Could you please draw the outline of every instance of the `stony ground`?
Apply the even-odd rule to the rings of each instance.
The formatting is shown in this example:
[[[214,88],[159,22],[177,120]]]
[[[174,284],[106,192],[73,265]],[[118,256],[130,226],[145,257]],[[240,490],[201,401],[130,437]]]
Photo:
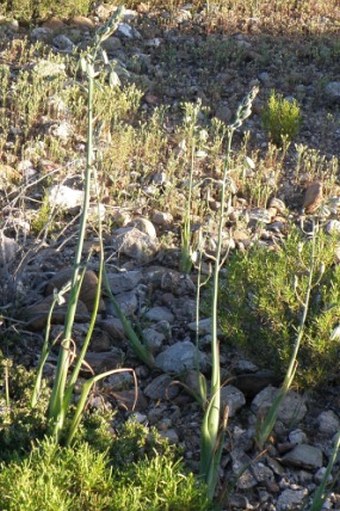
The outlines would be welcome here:
[[[184,149],[175,131],[182,116],[181,102],[201,100],[210,110],[209,116],[230,122],[240,100],[256,83],[261,87],[252,115],[236,138],[236,148],[242,148],[246,139],[253,162],[263,162],[260,177],[250,166],[246,170],[250,185],[235,181],[238,191],[233,198],[233,230],[227,241],[231,250],[243,250],[259,239],[268,245],[285,237],[291,225],[301,222],[301,208],[311,213],[316,202],[324,229],[339,231],[340,184],[338,169],[340,80],[337,14],[316,16],[317,28],[313,31],[307,17],[292,22],[291,32],[285,24],[271,23],[270,17],[230,16],[229,21],[213,12],[209,17],[189,6],[180,9],[151,11],[142,3],[136,11],[130,11],[116,33],[104,43],[109,58],[117,58],[123,71],[116,70],[123,82],[136,84],[144,91],[138,116],[144,121],[150,118],[155,108],[166,104],[163,125],[170,138],[158,167],[145,168],[114,201],[108,192],[101,203],[106,222],[105,251],[110,286],[122,310],[138,327],[154,356],[156,365],[152,370],[138,361],[132,351],[109,298],[103,293],[97,325],[87,361],[95,373],[115,367],[134,367],[138,380],[138,400],[133,411],[135,392],[130,372],[111,376],[92,396],[90,406],[117,408],[116,422],[132,416],[139,422],[156,426],[170,441],[181,446],[185,460],[194,471],[198,470],[201,409],[189,391],[196,388],[195,317],[196,272],[189,275],[179,272],[179,218],[175,205],[170,202],[171,177],[164,161]],[[221,465],[219,493],[224,509],[295,510],[307,504],[324,473],[340,423],[338,381],[324,391],[291,392],[282,406],[271,441],[265,451],[259,454],[254,443],[257,420],[263,416],[280,381],[269,369],[260,369],[237,351],[220,342],[223,379],[222,400],[229,409],[228,427]],[[27,150],[12,149],[19,128],[14,126],[2,148],[1,162],[2,240],[1,266],[3,353],[32,368],[37,362],[53,288],[60,288],[69,278],[76,242],[76,221],[83,194],[77,186],[77,173],[71,161],[35,156],[29,159]],[[0,25],[3,36],[1,62],[10,63],[13,81],[21,60],[8,52],[6,43],[28,37],[31,45],[38,40],[62,56],[87,45],[91,39],[95,25],[104,22],[111,10],[100,5],[92,17],[65,21],[54,19],[29,29],[12,22]],[[261,123],[261,111],[272,88],[300,101],[303,117],[301,131],[289,148],[268,151],[268,139]],[[98,243],[94,230],[90,230],[85,251],[92,254],[81,293],[74,334],[75,345],[80,345],[86,333],[95,293]],[[31,229],[44,195],[36,182],[47,168],[56,171],[48,189],[50,203],[67,211],[66,220],[58,223],[58,235],[38,237]],[[79,150],[80,169],[83,164],[84,146],[83,131],[64,116],[64,120],[39,119],[35,127],[38,134],[47,129],[52,138],[72,140],[73,156]],[[210,319],[202,318],[199,327],[199,362],[201,371],[209,377],[210,357]],[[340,484],[336,481],[323,509],[340,510]],[[66,308],[59,306],[53,319],[52,337],[56,338],[61,331]],[[47,363],[46,376],[54,375],[56,354]],[[12,170],[21,188],[5,185]],[[208,213],[198,219],[206,228],[214,217]],[[218,207],[216,195],[207,198],[211,212]],[[201,179],[209,177],[202,150]],[[29,69],[37,65],[34,54],[24,65]],[[131,172],[137,173],[137,162],[129,162]],[[248,190],[256,184],[261,188],[257,195]],[[180,193],[184,179],[176,177]]]

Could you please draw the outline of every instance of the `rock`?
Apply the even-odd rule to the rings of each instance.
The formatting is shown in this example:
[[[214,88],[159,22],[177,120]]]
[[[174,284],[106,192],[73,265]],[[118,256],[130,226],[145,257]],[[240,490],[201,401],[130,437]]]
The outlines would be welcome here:
[[[42,26],[40,27],[35,27],[30,33],[30,40],[34,43],[38,41],[44,42],[45,43],[51,43],[53,38],[53,32],[50,28]]]
[[[92,335],[91,339],[91,343],[90,346],[92,351],[97,352],[104,352],[110,350],[112,344],[110,335],[107,331],[96,328],[95,328]]]
[[[113,239],[113,248],[120,254],[126,255],[134,259],[140,263],[148,263],[155,255],[158,248],[158,244],[156,240],[134,227],[123,227],[115,231]]]
[[[335,219],[331,219],[333,220],[329,220],[325,226],[325,231],[329,234],[340,234],[340,221]]]
[[[6,265],[13,261],[20,249],[18,243],[13,239],[6,236],[0,231],[0,265]]]
[[[325,87],[324,91],[327,102],[332,103],[340,103],[340,81],[333,81],[328,83]]]
[[[155,240],[157,238],[157,234],[154,226],[151,221],[145,218],[140,217],[133,220],[129,222],[126,226],[127,227],[134,227],[136,228],[143,233],[148,235],[151,239]]]
[[[132,290],[134,291],[129,291],[121,293],[115,296],[115,298],[121,311],[126,316],[133,316],[137,310],[138,306],[138,301],[137,297],[136,290]],[[111,314],[117,317],[117,314],[112,304],[110,302],[109,309]]]
[[[128,421],[131,422],[148,425],[147,424],[147,415],[143,414],[139,412],[133,412],[129,417]]]
[[[286,206],[284,202],[282,200],[275,197],[271,199],[269,203],[269,208],[275,208],[279,214],[285,214],[286,210]]]
[[[102,46],[103,48],[109,55],[116,52],[116,51],[121,49],[122,45],[120,39],[114,36],[112,36],[110,37],[104,41],[103,40]]]
[[[229,410],[228,415],[232,418],[240,408],[245,405],[246,401],[245,397],[241,391],[232,385],[227,385],[221,388],[221,405],[223,408],[227,406]]]
[[[20,316],[27,321],[26,327],[35,331],[37,331],[44,329],[46,325],[48,316],[51,306],[53,300],[53,296],[49,296],[30,306],[23,308],[20,312]],[[85,304],[79,299],[77,306],[75,321],[78,323],[85,323],[89,322],[90,318],[88,310]],[[67,303],[55,306],[52,318],[52,324],[62,324],[64,323],[67,310]]]
[[[272,215],[271,212],[265,209],[261,208],[255,208],[249,212],[249,219],[260,223],[264,223],[266,224],[270,223],[272,219]]]
[[[52,43],[55,50],[61,53],[72,53],[75,47],[74,43],[66,36],[62,34],[60,34],[53,38]]]
[[[250,397],[255,397],[258,393],[269,385],[276,385],[280,383],[280,379],[273,371],[264,369],[252,373],[240,374],[236,376],[233,380],[233,384],[239,389],[246,395]]]
[[[301,503],[308,493],[307,490],[308,489],[296,490],[287,489],[282,492],[277,501],[277,505],[276,510],[279,511],[297,511],[301,509]]]
[[[108,273],[107,275],[111,291],[115,295],[124,292],[132,290],[137,287],[142,280],[143,276],[142,272],[139,270],[133,270],[129,271],[123,271],[116,273]]]
[[[163,267],[154,267],[149,270],[147,276],[149,282],[154,286],[159,288],[163,291],[172,293],[176,296],[182,296],[187,294],[194,295],[196,290],[195,286],[188,274],[183,274],[175,270],[169,270]]]
[[[296,429],[292,431],[291,431],[288,436],[289,442],[296,445],[302,444],[307,442],[307,436],[305,433],[305,432],[300,429]]]
[[[152,175],[151,180],[152,184],[156,185],[157,186],[165,186],[168,181],[167,174],[163,171],[161,172],[157,172]],[[150,95],[144,98],[148,103],[150,101]]]
[[[307,408],[303,399],[300,395],[293,391],[289,391],[280,406],[278,412],[278,420],[286,425],[290,426],[293,424],[298,424],[303,419],[307,412]],[[262,390],[253,400],[251,406],[251,410],[259,417],[263,418],[269,409],[277,393],[278,389],[270,385]]]
[[[320,432],[324,434],[332,436],[333,435],[339,431],[340,427],[340,421],[338,416],[331,410],[328,410],[323,412],[317,417],[318,427]]]
[[[249,509],[249,510],[253,509],[253,507],[250,503],[246,496],[239,494],[235,493],[231,493],[230,498],[228,495],[228,502],[231,510],[235,509],[244,511]]]
[[[86,270],[81,287],[79,297],[81,301],[85,304],[89,312],[92,312],[95,301],[97,290],[98,282],[98,278],[94,271],[90,270]],[[46,294],[52,294],[55,289],[60,290],[66,283],[72,279],[73,269],[71,268],[67,268],[60,271],[51,278],[48,283],[46,289]],[[101,298],[99,306],[99,310],[101,311],[105,309],[104,301]]]
[[[159,306],[155,306],[148,310],[145,315],[145,318],[151,321],[157,322],[162,321],[167,321],[171,324],[174,320],[174,316],[168,308]]]
[[[263,463],[262,462],[258,462],[252,465],[252,471],[254,476],[259,483],[273,481],[274,479],[274,474],[272,470]]]
[[[268,72],[264,71],[259,73],[258,78],[262,84],[266,87],[270,86],[271,80],[270,75]]]
[[[120,34],[129,39],[141,39],[142,37],[140,33],[133,27],[127,23],[119,23],[117,29],[117,33]]]
[[[204,375],[196,370],[189,370],[182,374],[184,375],[180,378],[184,385],[184,390],[195,397],[199,397],[200,395],[200,391],[201,379],[205,379]]]
[[[146,345],[153,354],[159,352],[162,346],[166,339],[164,334],[152,328],[147,328],[143,330],[143,336]]]
[[[179,440],[179,438],[177,432],[173,429],[171,428],[165,431],[160,431],[160,435],[164,438],[166,438],[169,442],[169,443],[174,445],[178,444]]]
[[[65,29],[66,27],[65,23],[60,19],[54,16],[53,16],[47,20],[43,23],[42,27],[54,32],[60,31]]]
[[[196,369],[197,365],[202,366],[205,368],[207,364],[206,357],[204,354],[197,350],[196,346],[192,342],[185,340],[176,343],[157,356],[155,361],[155,365],[164,372],[169,373],[179,374],[191,369]]]
[[[85,358],[86,361],[91,367],[96,374],[113,369],[121,368],[124,356],[124,353],[119,348],[113,348],[109,351],[105,352],[94,352],[88,351]]]
[[[244,490],[252,488],[257,485],[257,481],[252,472],[248,467],[252,466],[251,465],[251,460],[249,456],[245,454],[243,450],[237,448],[232,450],[230,454],[232,459],[232,469],[234,474],[237,481],[237,488]]]
[[[48,199],[50,204],[52,208],[59,208],[67,210],[73,210],[74,208],[78,208],[83,205],[84,197],[84,192],[81,190],[76,190],[65,185],[53,185],[48,191]]]
[[[84,31],[89,31],[94,30],[95,26],[93,22],[90,18],[85,17],[85,16],[78,15],[73,17],[69,20],[69,24],[75,26],[81,30]]]
[[[321,449],[307,444],[299,444],[292,450],[283,456],[282,463],[286,465],[293,466],[301,468],[308,470],[316,469],[321,467],[323,463],[323,455]]]
[[[316,472],[314,475],[314,479],[317,484],[321,484],[325,475],[327,469],[325,468],[327,467],[320,467]],[[327,481],[330,485],[333,481],[333,476],[330,474],[327,479]]]
[[[198,321],[198,331],[199,335],[203,335],[210,334],[211,332],[211,328],[212,322],[211,318],[205,318]],[[191,331],[196,332],[196,321],[188,323],[188,326]]]
[[[110,318],[104,320],[100,322],[100,326],[103,330],[107,332],[112,342],[116,342],[125,339],[125,335],[123,326],[121,322],[118,318]]]
[[[178,385],[171,385],[172,379],[168,374],[162,374],[155,378],[148,384],[144,390],[144,394],[151,399],[157,400],[162,399],[172,399],[178,395],[179,389]]]
[[[112,393],[112,397],[116,400],[118,406],[125,410],[130,410],[139,412],[147,410],[147,401],[142,393],[139,389],[136,395],[135,390],[123,390],[121,391],[117,391]]]
[[[173,301],[172,305],[172,309],[175,315],[176,320],[180,322],[191,322],[194,320],[196,312],[196,304],[195,300],[187,297],[178,298]]]
[[[108,376],[104,382],[104,387],[108,389],[113,392],[130,389],[133,384],[134,380],[131,372],[129,370],[124,372],[119,372],[115,373],[110,376]]]
[[[302,208],[306,213],[311,214],[315,212],[320,206],[322,202],[323,198],[323,192],[322,183],[318,181],[312,183],[306,188],[304,196]]]
[[[224,101],[220,101],[217,106],[217,107],[215,111],[215,117],[223,122],[223,123],[228,124],[230,121],[233,115],[228,102]]]
[[[159,211],[155,210],[153,213],[152,218],[153,223],[160,226],[168,226],[172,225],[174,220],[172,214],[167,212]]]

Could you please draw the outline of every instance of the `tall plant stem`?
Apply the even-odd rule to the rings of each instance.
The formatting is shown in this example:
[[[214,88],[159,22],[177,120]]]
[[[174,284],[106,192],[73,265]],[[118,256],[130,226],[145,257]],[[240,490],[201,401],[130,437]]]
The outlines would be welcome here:
[[[201,444],[201,463],[200,472],[208,487],[208,497],[212,500],[214,495],[215,489],[217,483],[218,469],[223,446],[223,426],[221,429],[221,405],[220,390],[221,386],[220,369],[220,357],[217,330],[217,326],[219,277],[221,266],[221,259],[223,236],[223,232],[225,209],[225,201],[227,190],[227,178],[229,171],[231,147],[234,130],[231,126],[228,130],[228,138],[226,155],[223,168],[223,174],[221,192],[221,206],[219,212],[217,238],[217,243],[213,275],[213,293],[211,310],[212,318],[211,334],[212,336],[211,343],[212,369],[210,393],[210,400],[202,423]]]
[[[218,238],[215,259],[213,277],[213,287],[212,312],[212,328],[211,332],[212,336],[211,346],[212,350],[212,368],[211,389],[211,393],[213,397],[214,403],[211,414],[211,425],[215,424],[216,434],[217,437],[218,425],[219,421],[215,421],[215,412],[219,417],[220,411],[220,398],[219,394],[220,384],[220,363],[219,350],[217,334],[217,320],[219,280],[223,234],[224,217],[225,209],[226,186],[227,176],[229,169],[230,154],[233,134],[234,130],[230,129],[228,135],[228,139],[227,152],[224,164],[221,194],[221,205],[219,215],[217,238]]]
[[[86,230],[88,212],[90,201],[90,191],[92,167],[94,162],[93,143],[93,100],[94,78],[92,74],[88,72],[87,119],[88,123],[87,130],[87,149],[83,209],[80,222],[79,235],[74,262],[70,297],[69,297],[62,342],[57,365],[56,377],[52,392],[49,409],[49,418],[52,422],[53,433],[57,440],[64,423],[65,415],[65,411],[63,408],[63,398],[65,390],[69,366],[69,362],[72,332],[77,305],[79,292],[79,287],[77,284],[79,276],[82,254]]]

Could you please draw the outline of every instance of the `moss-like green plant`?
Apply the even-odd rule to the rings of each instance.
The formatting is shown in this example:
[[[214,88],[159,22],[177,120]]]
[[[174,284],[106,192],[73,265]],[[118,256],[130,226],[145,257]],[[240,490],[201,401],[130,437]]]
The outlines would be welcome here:
[[[124,451],[130,461],[117,469],[114,458],[110,458],[108,451],[100,452],[96,451],[85,442],[80,442],[73,448],[62,448],[50,440],[45,440],[33,450],[29,458],[20,462],[15,462],[1,466],[0,483],[2,490],[0,497],[0,508],[4,510],[39,511],[43,509],[51,511],[83,511],[87,510],[106,511],[208,511],[210,507],[205,496],[205,489],[203,485],[198,485],[193,475],[185,473],[182,464],[175,459],[173,451],[167,450],[166,454],[160,455],[154,447],[149,457],[142,454],[137,461],[132,461],[130,449],[136,447],[133,436],[147,438],[151,432],[139,425],[131,426],[130,432],[122,436],[114,443],[117,449],[124,443]],[[126,442],[128,436],[130,443]]]
[[[295,99],[291,100],[285,99],[282,95],[272,91],[267,103],[262,113],[262,120],[264,128],[268,133],[271,140],[277,145],[282,145],[284,141],[289,142],[295,137],[299,130],[301,122],[301,116],[300,107],[298,103]]]
[[[296,337],[296,329],[300,323],[303,306],[299,297],[306,296],[309,274],[308,270],[312,247],[311,243],[296,228],[282,246],[275,246],[273,250],[257,245],[245,254],[236,253],[228,263],[227,276],[221,290],[221,298],[219,304],[220,316],[223,330],[229,341],[241,347],[261,365],[275,369],[280,374],[285,374],[293,350]],[[334,265],[334,248],[336,240],[320,232],[316,235],[315,252],[315,277],[310,299],[309,311],[304,330],[304,337],[299,351],[296,381],[301,384],[317,385],[331,378],[339,371],[339,341],[333,333],[340,322],[340,267]],[[319,269],[323,264],[325,269],[319,282],[315,285],[319,277]]]
[[[8,360],[3,360],[7,367],[7,373],[2,374],[3,384],[6,390],[5,395],[0,395],[0,460],[7,461],[13,459],[17,459],[27,454],[31,446],[32,441],[42,439],[47,430],[46,410],[47,406],[49,392],[44,381],[41,382],[40,391],[40,398],[36,405],[34,413],[32,413],[31,403],[33,389],[35,378],[35,374],[26,370],[21,366],[16,366],[8,367]]]

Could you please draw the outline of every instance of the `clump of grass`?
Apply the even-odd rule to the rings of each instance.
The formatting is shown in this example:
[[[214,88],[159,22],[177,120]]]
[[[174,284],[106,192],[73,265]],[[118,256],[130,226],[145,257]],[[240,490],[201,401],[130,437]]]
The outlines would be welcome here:
[[[299,103],[294,99],[290,100],[286,99],[280,94],[272,91],[267,103],[262,113],[262,120],[264,128],[267,131],[270,138],[276,145],[281,146],[285,141],[287,142],[291,141],[298,133],[301,123],[301,115]]]
[[[245,254],[237,253],[229,260],[226,280],[222,287],[219,309],[223,331],[230,341],[241,347],[261,365],[273,368],[281,375],[285,374],[294,347],[294,343],[303,308],[302,297],[306,296],[309,276],[309,263],[311,255],[312,245],[297,229],[291,233],[283,246],[276,246],[273,250],[257,245]],[[298,360],[299,364],[296,375],[296,381],[301,384],[314,386],[325,382],[335,376],[339,370],[339,343],[333,333],[340,322],[340,266],[334,264],[334,248],[337,240],[320,232],[316,234],[314,259],[315,275],[312,285],[308,316],[304,328],[304,338],[301,344]],[[318,281],[318,269],[324,265],[324,272]]]

